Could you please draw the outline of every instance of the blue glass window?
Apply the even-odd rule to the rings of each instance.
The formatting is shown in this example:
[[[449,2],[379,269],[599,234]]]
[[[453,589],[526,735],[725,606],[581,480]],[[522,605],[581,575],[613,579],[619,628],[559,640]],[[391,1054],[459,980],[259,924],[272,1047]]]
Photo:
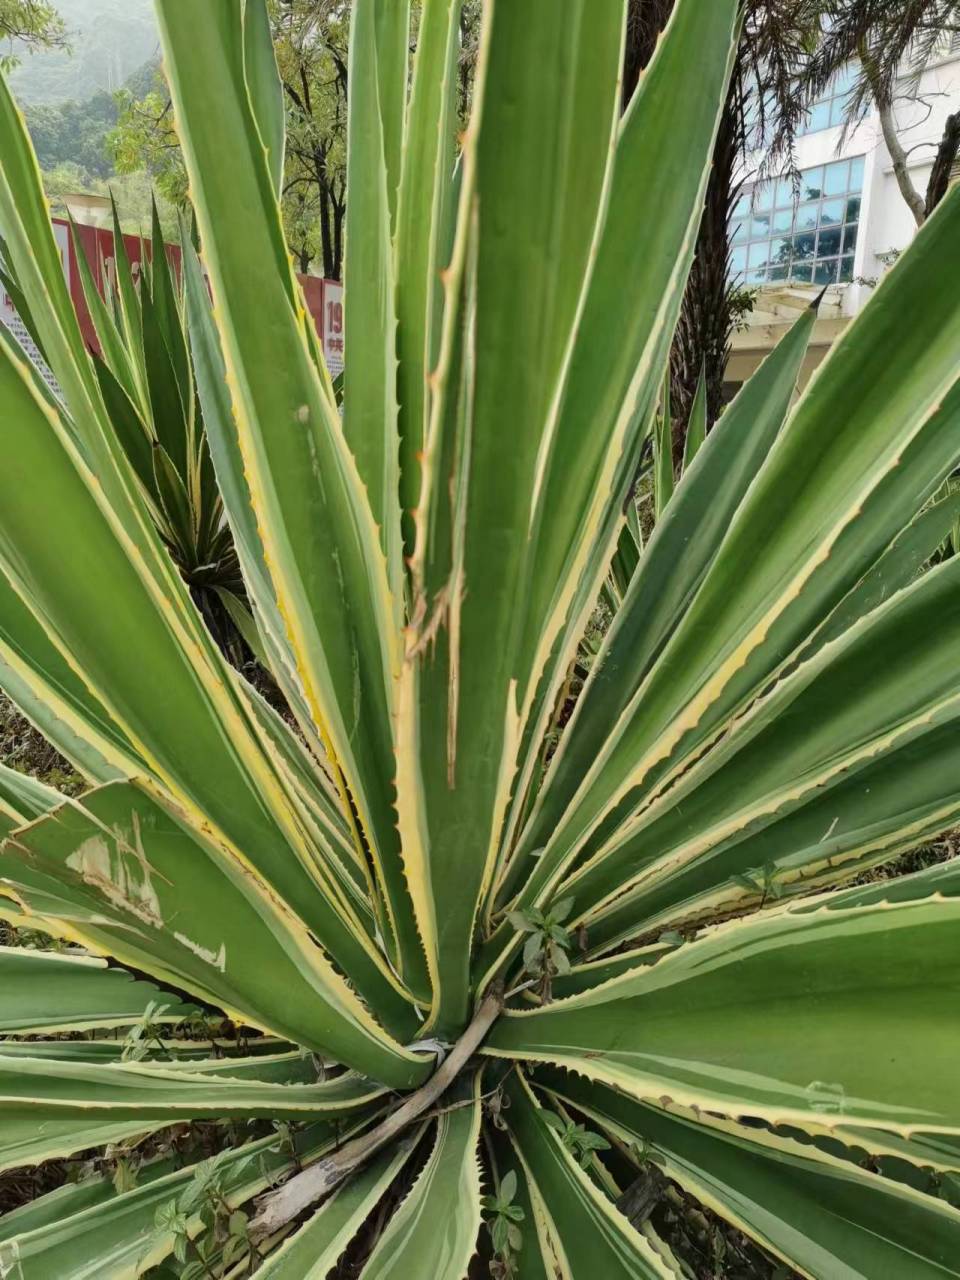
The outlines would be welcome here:
[[[799,135],[815,132],[841,124],[845,116],[851,90],[856,79],[858,68],[852,63],[839,72],[822,96],[810,103],[806,118],[798,130]]]
[[[732,243],[731,272],[734,279],[749,284],[783,281],[825,284],[852,280],[864,171],[863,156],[813,167],[800,173],[798,185],[787,175],[741,192],[731,218]]]

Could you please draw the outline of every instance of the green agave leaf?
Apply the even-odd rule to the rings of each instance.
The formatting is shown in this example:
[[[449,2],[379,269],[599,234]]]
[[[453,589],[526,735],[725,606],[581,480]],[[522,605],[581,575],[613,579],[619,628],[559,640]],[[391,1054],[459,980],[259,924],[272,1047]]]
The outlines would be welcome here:
[[[672,427],[672,419],[669,408],[669,392],[665,392],[663,412],[658,416],[654,437],[654,476],[653,480],[655,517],[658,522],[662,519],[673,496],[675,484],[674,473]]]
[[[326,874],[322,854],[312,846],[276,775],[253,735],[235,679],[208,634],[196,647],[190,643],[193,626],[182,627],[170,599],[156,599],[153,583],[99,504],[99,483],[81,464],[14,368],[0,363],[0,408],[9,411],[7,439],[12,462],[0,474],[0,563],[56,648],[70,654],[70,662],[139,751],[154,777],[162,780],[199,826],[206,823],[233,844],[237,857],[257,859],[259,871],[352,976],[359,989],[389,1017],[405,1017],[408,1010],[394,978]],[[42,523],[35,519],[38,495],[48,516]]]
[[[325,1280],[351,1240],[364,1225],[409,1157],[412,1150],[424,1131],[421,1127],[412,1138],[400,1141],[394,1148],[370,1162],[361,1172],[335,1192],[303,1227],[270,1255],[257,1273],[264,1280]]]
[[[172,358],[160,326],[161,322],[148,289],[143,284],[139,297],[139,322],[142,326],[142,342],[147,386],[155,437],[170,457],[172,469],[183,478],[188,474],[188,460],[192,444],[192,432],[188,416],[192,400],[184,402]],[[167,268],[165,256],[158,270],[154,270],[154,279]]]
[[[589,924],[590,952],[605,951],[618,941],[636,937],[640,920],[652,929],[668,922],[688,922],[762,902],[767,905],[847,880],[945,831],[955,820],[954,784],[960,760],[956,723],[951,720],[863,768],[818,792],[783,816],[759,824],[758,831],[720,844],[701,860],[640,885],[595,914]],[[753,881],[753,888],[743,886],[744,875]]]
[[[716,736],[731,715],[753,696],[879,557],[955,463],[956,449],[951,425],[960,409],[955,357],[947,337],[960,301],[937,286],[944,254],[950,252],[960,220],[960,199],[953,199],[929,221],[909,258],[888,278],[807,389],[740,508],[689,609],[640,688],[611,731],[547,845],[546,868],[572,859],[604,818],[636,808],[655,786]],[[905,345],[899,319],[914,297],[937,291],[943,308]]]
[[[165,1008],[152,1019],[159,1022],[176,1022],[196,1012],[196,1008],[144,981],[135,981],[122,970],[108,967],[100,958],[72,954],[27,950],[20,947],[1,947],[0,952],[0,1035],[37,1035],[123,1026],[139,1020],[150,1006],[163,1004]],[[6,1052],[6,1042],[0,1042],[0,1055]]]
[[[152,452],[154,437],[149,415],[144,418],[127,391],[110,367],[101,360],[95,358],[95,369],[108,416],[136,475],[148,495],[154,510],[158,499],[155,488]]]
[[[430,409],[429,377],[439,356],[443,295],[439,271],[447,265],[448,222],[457,196],[454,162],[461,0],[425,0],[420,17],[398,203],[396,239],[396,297],[398,328],[397,393],[399,404],[401,506],[405,516],[417,509],[420,498],[420,467]],[[414,553],[412,530],[406,529],[407,553]]]
[[[103,782],[143,768],[129,743],[43,631],[0,572],[0,686],[27,719],[91,782]]]
[[[442,1113],[437,1119],[435,1142],[427,1162],[405,1200],[386,1227],[362,1272],[363,1280],[418,1280],[426,1274],[439,1280],[462,1280],[476,1251],[480,1222],[480,1171],[478,1154],[481,1114],[479,1077],[475,1079],[473,1100]]]
[[[588,863],[568,881],[581,913],[591,904],[612,901],[637,884],[631,903],[639,926],[690,894],[795,853],[784,837],[797,826],[782,822],[783,816],[812,798],[818,814],[833,814],[819,834],[831,847],[812,850],[814,865],[852,849],[864,854],[863,824],[872,823],[880,845],[890,847],[903,832],[913,836],[929,791],[904,762],[879,797],[856,775],[866,768],[876,775],[881,757],[928,737],[938,746],[950,742],[960,711],[954,656],[960,636],[960,561],[953,559],[942,564],[823,648],[755,706],[711,753],[635,823],[618,847]],[[949,826],[949,811],[960,807],[949,789],[935,792],[932,830]],[[780,840],[742,839],[780,818]],[[844,805],[831,805],[824,794],[840,783]],[[769,856],[756,862],[758,847]]]
[[[941,544],[945,542],[960,514],[960,494],[953,494],[939,500],[922,512],[896,539],[858,584],[840,603],[814,637],[811,646],[802,656],[808,658],[811,652],[835,639],[860,618],[876,609],[893,595],[907,587],[921,572]]]
[[[395,231],[398,195],[405,143],[405,131],[409,69],[410,27],[410,0],[361,0],[361,7],[368,4],[374,17],[378,81],[376,95],[383,122],[383,162],[390,205],[391,232]]]
[[[609,957],[573,965],[568,973],[557,976],[551,984],[554,998],[563,998],[590,990],[626,972],[643,965],[653,964],[673,949],[673,943],[660,941],[650,945],[634,949]]]
[[[554,703],[593,610],[620,535],[622,511],[634,483],[646,434],[652,420],[699,223],[717,117],[733,55],[736,6],[727,0],[709,5],[688,2],[676,4],[669,24],[619,129],[604,223],[597,238],[593,268],[586,286],[578,326],[552,405],[553,415],[541,445],[522,584],[514,595],[527,601],[515,665],[522,722],[533,725],[514,791],[521,806],[531,782]],[[516,807],[503,836],[504,857],[514,843],[520,810]],[[649,174],[662,175],[661,200],[649,201]]]
[[[642,1139],[654,1147],[665,1174],[804,1275],[849,1280],[878,1276],[943,1277],[960,1274],[960,1213],[942,1202],[843,1161],[759,1129],[750,1129],[710,1118],[670,1114],[560,1073],[539,1080],[627,1145]]]
[[[29,775],[20,772],[0,763],[0,839],[7,832],[47,812],[62,802],[63,798],[57,791]]]
[[[267,567],[234,425],[231,402],[226,383],[226,370],[201,264],[188,235],[183,234],[185,290],[191,348],[199,396],[216,478],[242,567],[245,586],[254,605],[254,615],[269,658],[269,668],[280,683],[308,741],[319,742],[306,701]]]
[[[226,1009],[230,1015],[356,1066],[374,1078],[401,1088],[425,1077],[429,1063],[397,1045],[376,1023],[304,929],[255,875],[225,850],[172,815],[132,783],[114,783],[18,832],[0,854],[0,882],[33,912],[51,920],[59,936],[68,936]]]
[[[8,295],[13,306],[41,355],[45,360],[42,343],[42,339],[34,324],[27,300],[14,277],[10,272],[9,264],[9,251],[1,234],[0,237],[0,284]]]
[[[158,11],[167,67],[209,272],[240,451],[273,587],[314,721],[331,757],[343,770],[377,865],[385,867],[396,847],[393,783],[395,765],[390,713],[400,655],[396,613],[374,517],[334,405],[321,381],[304,328],[305,309],[285,249],[280,216],[243,73],[241,11],[220,1],[202,7],[187,25],[175,0],[160,0]],[[249,271],[250,259],[278,264],[265,278]],[[227,146],[239,150],[229,170],[220,162]]]
[[[551,856],[531,868],[525,851],[543,846],[590,763],[602,749],[611,726],[623,714],[696,593],[749,486],[784,424],[817,314],[809,308],[775,348],[729,406],[704,446],[697,467],[689,474],[666,515],[657,524],[638,571],[604,641],[538,802],[522,847],[508,871],[506,888],[519,887],[521,877],[531,872],[526,898],[551,877]]]
[[[705,374],[702,370],[698,383],[686,430],[683,457],[683,474],[685,474],[705,441],[707,432],[707,392]]]
[[[140,1185],[122,1195],[113,1194],[110,1182],[96,1184],[95,1188],[70,1188],[67,1197],[57,1192],[0,1219],[0,1268],[21,1280],[97,1280],[139,1276],[162,1261],[173,1250],[173,1233],[156,1225],[157,1210],[174,1202],[190,1186],[195,1170],[190,1166],[173,1172],[167,1163],[140,1172]],[[225,1200],[234,1207],[243,1203],[305,1160],[315,1159],[336,1145],[344,1134],[335,1121],[314,1123],[296,1137],[297,1157],[282,1150],[274,1136],[226,1152],[215,1158]],[[195,1237],[203,1228],[197,1211],[188,1216],[188,1233]]]
[[[264,1063],[265,1078],[269,1079],[278,1074],[288,1078],[293,1069],[293,1058],[303,1065],[297,1070],[314,1073],[315,1056],[292,1048],[288,1042],[265,1036],[242,1041],[244,1053],[239,1055],[237,1040],[220,1038],[214,1041],[173,1040],[164,1038],[146,1045],[146,1061],[156,1061],[167,1070],[175,1070],[182,1061],[195,1071],[227,1071],[234,1066],[242,1073],[258,1078],[252,1063]],[[19,1041],[4,1039],[0,1044],[0,1051],[6,1059],[21,1057],[41,1057],[48,1061],[62,1060],[103,1064],[120,1062],[128,1050],[125,1040],[35,1040]],[[151,1014],[151,1021],[165,1021],[155,1010]],[[212,1057],[215,1052],[225,1056]]]
[[[72,217],[70,221],[71,240],[86,307],[95,331],[102,358],[97,367],[98,379],[100,375],[100,365],[105,365],[133,404],[137,406],[136,415],[149,419],[149,406],[143,394],[142,375],[139,362],[128,348],[116,322],[113,311],[97,287],[92,268]],[[101,272],[106,275],[106,266],[101,262]]]
[[[573,1280],[593,1272],[607,1280],[646,1280],[651,1277],[675,1277],[679,1272],[654,1251],[645,1237],[632,1226],[568,1153],[554,1129],[544,1120],[544,1111],[520,1076],[513,1076],[506,1089],[511,1103],[508,1114],[510,1137],[522,1165],[533,1207],[537,1238],[548,1275]],[[534,1248],[533,1231],[525,1230],[522,1254]]]
[[[339,1118],[358,1113],[384,1094],[383,1088],[351,1074],[321,1083],[273,1082],[250,1077],[263,1066],[257,1058],[234,1078],[226,1069],[198,1072],[190,1062],[170,1071],[160,1064],[128,1063],[99,1064],[23,1057],[5,1058],[0,1044],[0,1166],[5,1168],[34,1163],[117,1140],[117,1134],[143,1133],[186,1120],[228,1117],[303,1120],[325,1116]],[[290,1074],[297,1074],[297,1062],[292,1060]]]
[[[492,871],[500,818],[507,803],[518,722],[517,597],[523,586],[532,492],[537,487],[541,446],[579,309],[582,284],[603,206],[615,121],[624,10],[619,0],[600,7],[572,0],[563,23],[545,24],[535,5],[494,6],[486,27],[481,117],[472,124],[458,231],[462,259],[468,237],[476,292],[471,298],[469,349],[465,354],[476,377],[431,406],[439,425],[445,408],[455,415],[459,396],[469,397],[470,441],[457,473],[470,479],[456,497],[461,568],[431,596],[425,593],[425,557],[435,554],[429,537],[438,536],[442,556],[447,544],[437,508],[448,503],[450,475],[432,468],[448,442],[433,438],[417,526],[424,533],[415,554],[413,623],[408,633],[400,738],[399,812],[407,870],[435,992],[433,1018],[442,1029],[463,1023],[469,1004],[468,958],[464,944]],[[579,174],[575,191],[567,179],[571,171]],[[503,412],[507,387],[511,412]]]
[[[781,910],[722,926],[647,967],[626,973],[593,990],[530,1012],[507,1012],[489,1034],[484,1053],[562,1065],[644,1100],[817,1129],[885,1128],[893,1132],[960,1132],[960,1111],[953,1082],[958,1033],[955,1021],[942,1016],[957,982],[958,901],[926,899],[898,904],[833,910],[823,906],[803,915]],[[923,1045],[923,1073],[909,1066],[917,1045]]]
[[[386,152],[399,163],[399,135],[395,145],[387,146],[387,130],[402,130],[406,90],[407,34],[400,21],[409,6],[380,0],[359,0],[352,9],[350,36],[350,77],[347,182],[353,196],[347,208],[344,308],[347,344],[344,374],[344,430],[377,519],[396,609],[403,604],[403,570],[401,554],[397,380],[397,330],[394,259],[391,235],[391,180]],[[388,20],[395,25],[392,44],[399,37],[399,49],[379,48],[378,33]],[[381,104],[379,76],[395,83],[390,100]],[[399,78],[392,70],[399,53]]]
[[[194,398],[194,389],[189,360],[187,337],[184,329],[182,309],[172,265],[168,256],[156,199],[151,197],[151,264],[150,297],[154,318],[176,375],[176,383],[184,411],[188,414]]]

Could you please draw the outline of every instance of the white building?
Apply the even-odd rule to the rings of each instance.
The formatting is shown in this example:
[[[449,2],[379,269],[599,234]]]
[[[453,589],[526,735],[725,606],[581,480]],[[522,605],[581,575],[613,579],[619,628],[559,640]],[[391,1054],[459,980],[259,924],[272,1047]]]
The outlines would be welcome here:
[[[805,131],[797,142],[797,160],[801,173],[799,200],[789,178],[757,185],[748,173],[734,222],[733,267],[737,280],[759,291],[747,326],[734,336],[727,378],[734,387],[746,378],[799,313],[827,285],[805,370],[807,374],[821,361],[834,340],[868,299],[874,285],[916,234],[916,222],[899,189],[876,110],[843,137],[843,113],[851,77],[839,77],[830,95],[812,106]],[[895,109],[898,136],[907,155],[913,184],[923,196],[947,115],[960,110],[960,36],[946,39],[918,80],[904,76]]]

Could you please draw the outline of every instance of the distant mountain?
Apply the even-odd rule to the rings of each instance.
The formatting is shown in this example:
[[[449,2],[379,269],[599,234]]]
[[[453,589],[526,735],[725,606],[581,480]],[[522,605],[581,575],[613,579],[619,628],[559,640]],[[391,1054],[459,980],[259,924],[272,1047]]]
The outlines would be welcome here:
[[[112,91],[119,88],[145,63],[157,56],[159,45],[152,0],[54,0],[70,33],[71,49],[27,55],[9,79],[19,102],[57,104],[70,100],[82,102],[100,90]]]

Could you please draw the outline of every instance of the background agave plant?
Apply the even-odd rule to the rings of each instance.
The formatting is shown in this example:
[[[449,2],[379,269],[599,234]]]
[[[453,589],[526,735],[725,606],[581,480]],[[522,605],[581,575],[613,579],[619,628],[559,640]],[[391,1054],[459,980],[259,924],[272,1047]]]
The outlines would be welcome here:
[[[813,315],[799,321],[692,457],[641,557],[554,753],[567,676],[620,542],[688,268],[734,39],[736,0],[682,0],[622,123],[618,119],[623,0],[566,0],[562,24],[533,0],[487,0],[472,118],[455,155],[457,0],[424,0],[410,96],[406,4],[355,0],[352,36],[345,370],[342,419],[284,248],[278,200],[284,117],[262,0],[158,0],[166,59],[214,304],[193,253],[184,267],[190,338],[210,450],[264,651],[296,721],[296,731],[224,662],[158,532],[72,314],[25,130],[0,90],[0,219],[16,275],[65,401],[50,403],[14,352],[0,358],[0,682],[92,784],[79,802],[3,774],[2,914],[84,950],[0,952],[0,1163],[7,1169],[108,1144],[146,1156],[37,1199],[0,1219],[0,1272],[20,1279],[142,1274],[325,1276],[343,1254],[368,1277],[463,1277],[474,1259],[500,1277],[645,1277],[683,1274],[648,1213],[664,1174],[803,1274],[819,1277],[960,1275],[960,1214],[940,1194],[960,1167],[959,876],[952,863],[892,882],[811,897],[948,825],[958,816],[960,561],[918,574],[955,520],[956,502],[929,504],[957,461],[960,196],[946,200],[793,409],[790,405]],[[222,1151],[194,1165],[151,1156],[153,1133],[219,1120]],[[172,1039],[167,1028],[187,1018],[216,1034]]]
[[[99,350],[91,353],[104,404],[117,441],[127,456],[159,534],[182,574],[210,628],[237,665],[244,657],[236,631],[258,651],[259,642],[244,599],[243,582],[215,477],[187,338],[182,277],[169,259],[155,202],[151,230],[138,263],[143,278],[136,280],[114,203],[112,270],[101,261],[98,275],[104,282],[104,297],[98,290],[88,253],[74,228],[72,240],[88,312]],[[43,352],[41,335],[18,279],[0,266],[0,280],[16,303],[21,317]],[[38,377],[37,386],[42,392],[46,384]]]

